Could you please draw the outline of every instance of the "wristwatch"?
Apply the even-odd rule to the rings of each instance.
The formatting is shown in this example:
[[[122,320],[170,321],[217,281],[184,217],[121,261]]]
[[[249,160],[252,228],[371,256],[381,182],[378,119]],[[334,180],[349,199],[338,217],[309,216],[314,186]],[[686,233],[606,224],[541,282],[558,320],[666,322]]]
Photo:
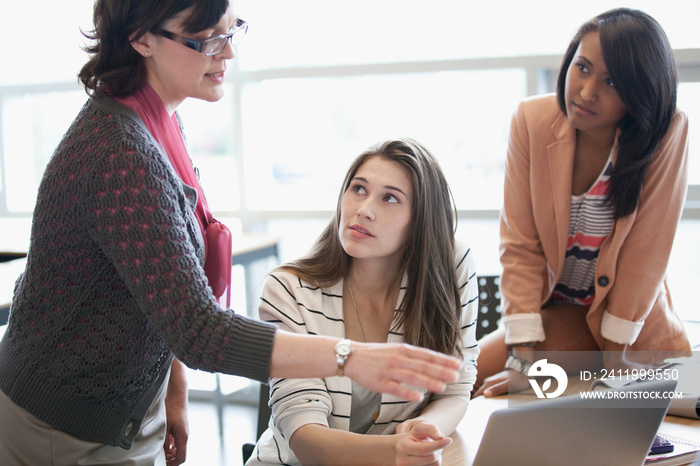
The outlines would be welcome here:
[[[337,376],[341,377],[344,376],[344,371],[345,365],[353,350],[350,340],[344,339],[338,342],[335,346],[336,359],[337,365]]]
[[[523,375],[527,375],[529,370],[532,365],[532,363],[528,361],[515,357],[511,355],[508,358],[505,364],[504,368],[508,370],[513,370]]]

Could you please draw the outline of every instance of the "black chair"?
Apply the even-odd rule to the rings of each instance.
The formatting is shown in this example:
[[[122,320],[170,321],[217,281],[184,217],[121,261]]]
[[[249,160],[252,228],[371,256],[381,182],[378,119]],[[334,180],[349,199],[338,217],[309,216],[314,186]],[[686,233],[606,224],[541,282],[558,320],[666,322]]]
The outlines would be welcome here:
[[[482,276],[478,277],[479,283],[479,315],[477,325],[476,334],[477,340],[497,329],[501,318],[501,294],[499,290],[500,276],[496,275]]]

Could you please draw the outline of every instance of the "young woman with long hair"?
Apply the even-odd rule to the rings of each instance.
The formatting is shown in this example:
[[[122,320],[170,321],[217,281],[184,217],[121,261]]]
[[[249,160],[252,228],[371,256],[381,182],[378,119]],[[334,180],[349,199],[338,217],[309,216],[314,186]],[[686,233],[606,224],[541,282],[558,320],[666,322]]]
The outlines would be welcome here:
[[[465,413],[476,374],[475,362],[478,352],[475,336],[478,300],[478,290],[472,251],[454,240],[456,213],[449,188],[436,159],[422,146],[411,138],[383,142],[361,154],[352,164],[343,183],[335,215],[305,258],[283,265],[272,273],[264,285],[259,317],[294,333],[326,335],[366,342],[405,342],[464,359],[461,377],[441,394],[426,394],[419,402],[404,402],[363,389],[344,377],[329,377],[307,380],[274,378],[270,381],[270,404],[273,415],[248,464],[314,464],[332,457],[337,464],[431,464],[439,459],[441,450],[450,443],[449,437]]]
[[[647,362],[633,361],[633,352],[680,352],[690,350],[688,337],[672,306],[665,273],[687,190],[688,119],[676,106],[678,79],[673,51],[661,26],[650,16],[638,10],[622,8],[603,13],[584,24],[570,43],[560,68],[556,95],[536,96],[521,103],[513,117],[506,164],[504,207],[501,214],[502,307],[504,328],[482,338],[476,394],[495,395],[510,390],[515,390],[528,387],[526,375],[535,351],[548,351],[570,372],[603,365],[623,367]]]

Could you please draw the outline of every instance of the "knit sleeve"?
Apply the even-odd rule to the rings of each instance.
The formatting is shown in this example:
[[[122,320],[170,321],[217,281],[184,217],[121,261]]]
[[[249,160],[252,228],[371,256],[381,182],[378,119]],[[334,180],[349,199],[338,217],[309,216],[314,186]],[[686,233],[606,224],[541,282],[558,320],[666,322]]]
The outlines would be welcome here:
[[[151,325],[173,353],[189,367],[210,371],[216,371],[263,380],[267,379],[275,327],[220,309],[211,292],[194,244],[192,232],[196,228],[186,196],[179,181],[162,154],[148,136],[139,133],[139,128],[127,129],[101,138],[107,146],[94,161],[81,196],[88,230],[116,270]]]

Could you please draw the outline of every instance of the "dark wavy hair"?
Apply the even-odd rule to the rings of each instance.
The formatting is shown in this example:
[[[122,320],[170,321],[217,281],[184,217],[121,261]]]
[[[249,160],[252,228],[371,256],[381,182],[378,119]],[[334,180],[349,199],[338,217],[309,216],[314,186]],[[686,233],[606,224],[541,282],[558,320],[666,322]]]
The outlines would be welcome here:
[[[229,0],[97,0],[94,7],[93,20],[94,30],[83,34],[93,42],[84,48],[91,56],[78,75],[88,94],[105,88],[113,96],[122,97],[131,95],[140,89],[146,81],[146,69],[143,57],[132,48],[131,42],[147,32],[160,28],[169,20],[183,11],[191,8],[191,13],[183,22],[185,32],[193,34],[209,28],[216,24],[227,10],[229,4]]]
[[[460,332],[461,306],[455,267],[454,238],[457,216],[451,191],[437,160],[425,147],[412,139],[404,138],[380,143],[359,155],[348,170],[340,192],[335,215],[318,239],[307,257],[286,264],[279,268],[293,273],[314,286],[327,287],[338,283],[347,273],[351,259],[340,244],[339,233],[342,199],[360,167],[370,158],[377,157],[400,164],[410,173],[413,195],[410,233],[403,247],[403,271],[407,276],[407,288],[403,299],[399,306],[400,316],[396,325],[403,326],[404,342],[449,354],[461,355]]]
[[[618,124],[621,131],[618,156],[612,172],[608,197],[615,210],[615,217],[619,219],[630,214],[636,209],[641,195],[647,169],[653,157],[656,148],[668,130],[676,109],[678,78],[677,66],[672,48],[665,33],[656,20],[642,11],[619,7],[601,14],[582,25],[570,44],[562,62],[557,82],[557,100],[562,111],[566,114],[565,88],[568,69],[583,37],[592,32],[599,32],[603,58],[616,90],[627,109],[627,113]]]

